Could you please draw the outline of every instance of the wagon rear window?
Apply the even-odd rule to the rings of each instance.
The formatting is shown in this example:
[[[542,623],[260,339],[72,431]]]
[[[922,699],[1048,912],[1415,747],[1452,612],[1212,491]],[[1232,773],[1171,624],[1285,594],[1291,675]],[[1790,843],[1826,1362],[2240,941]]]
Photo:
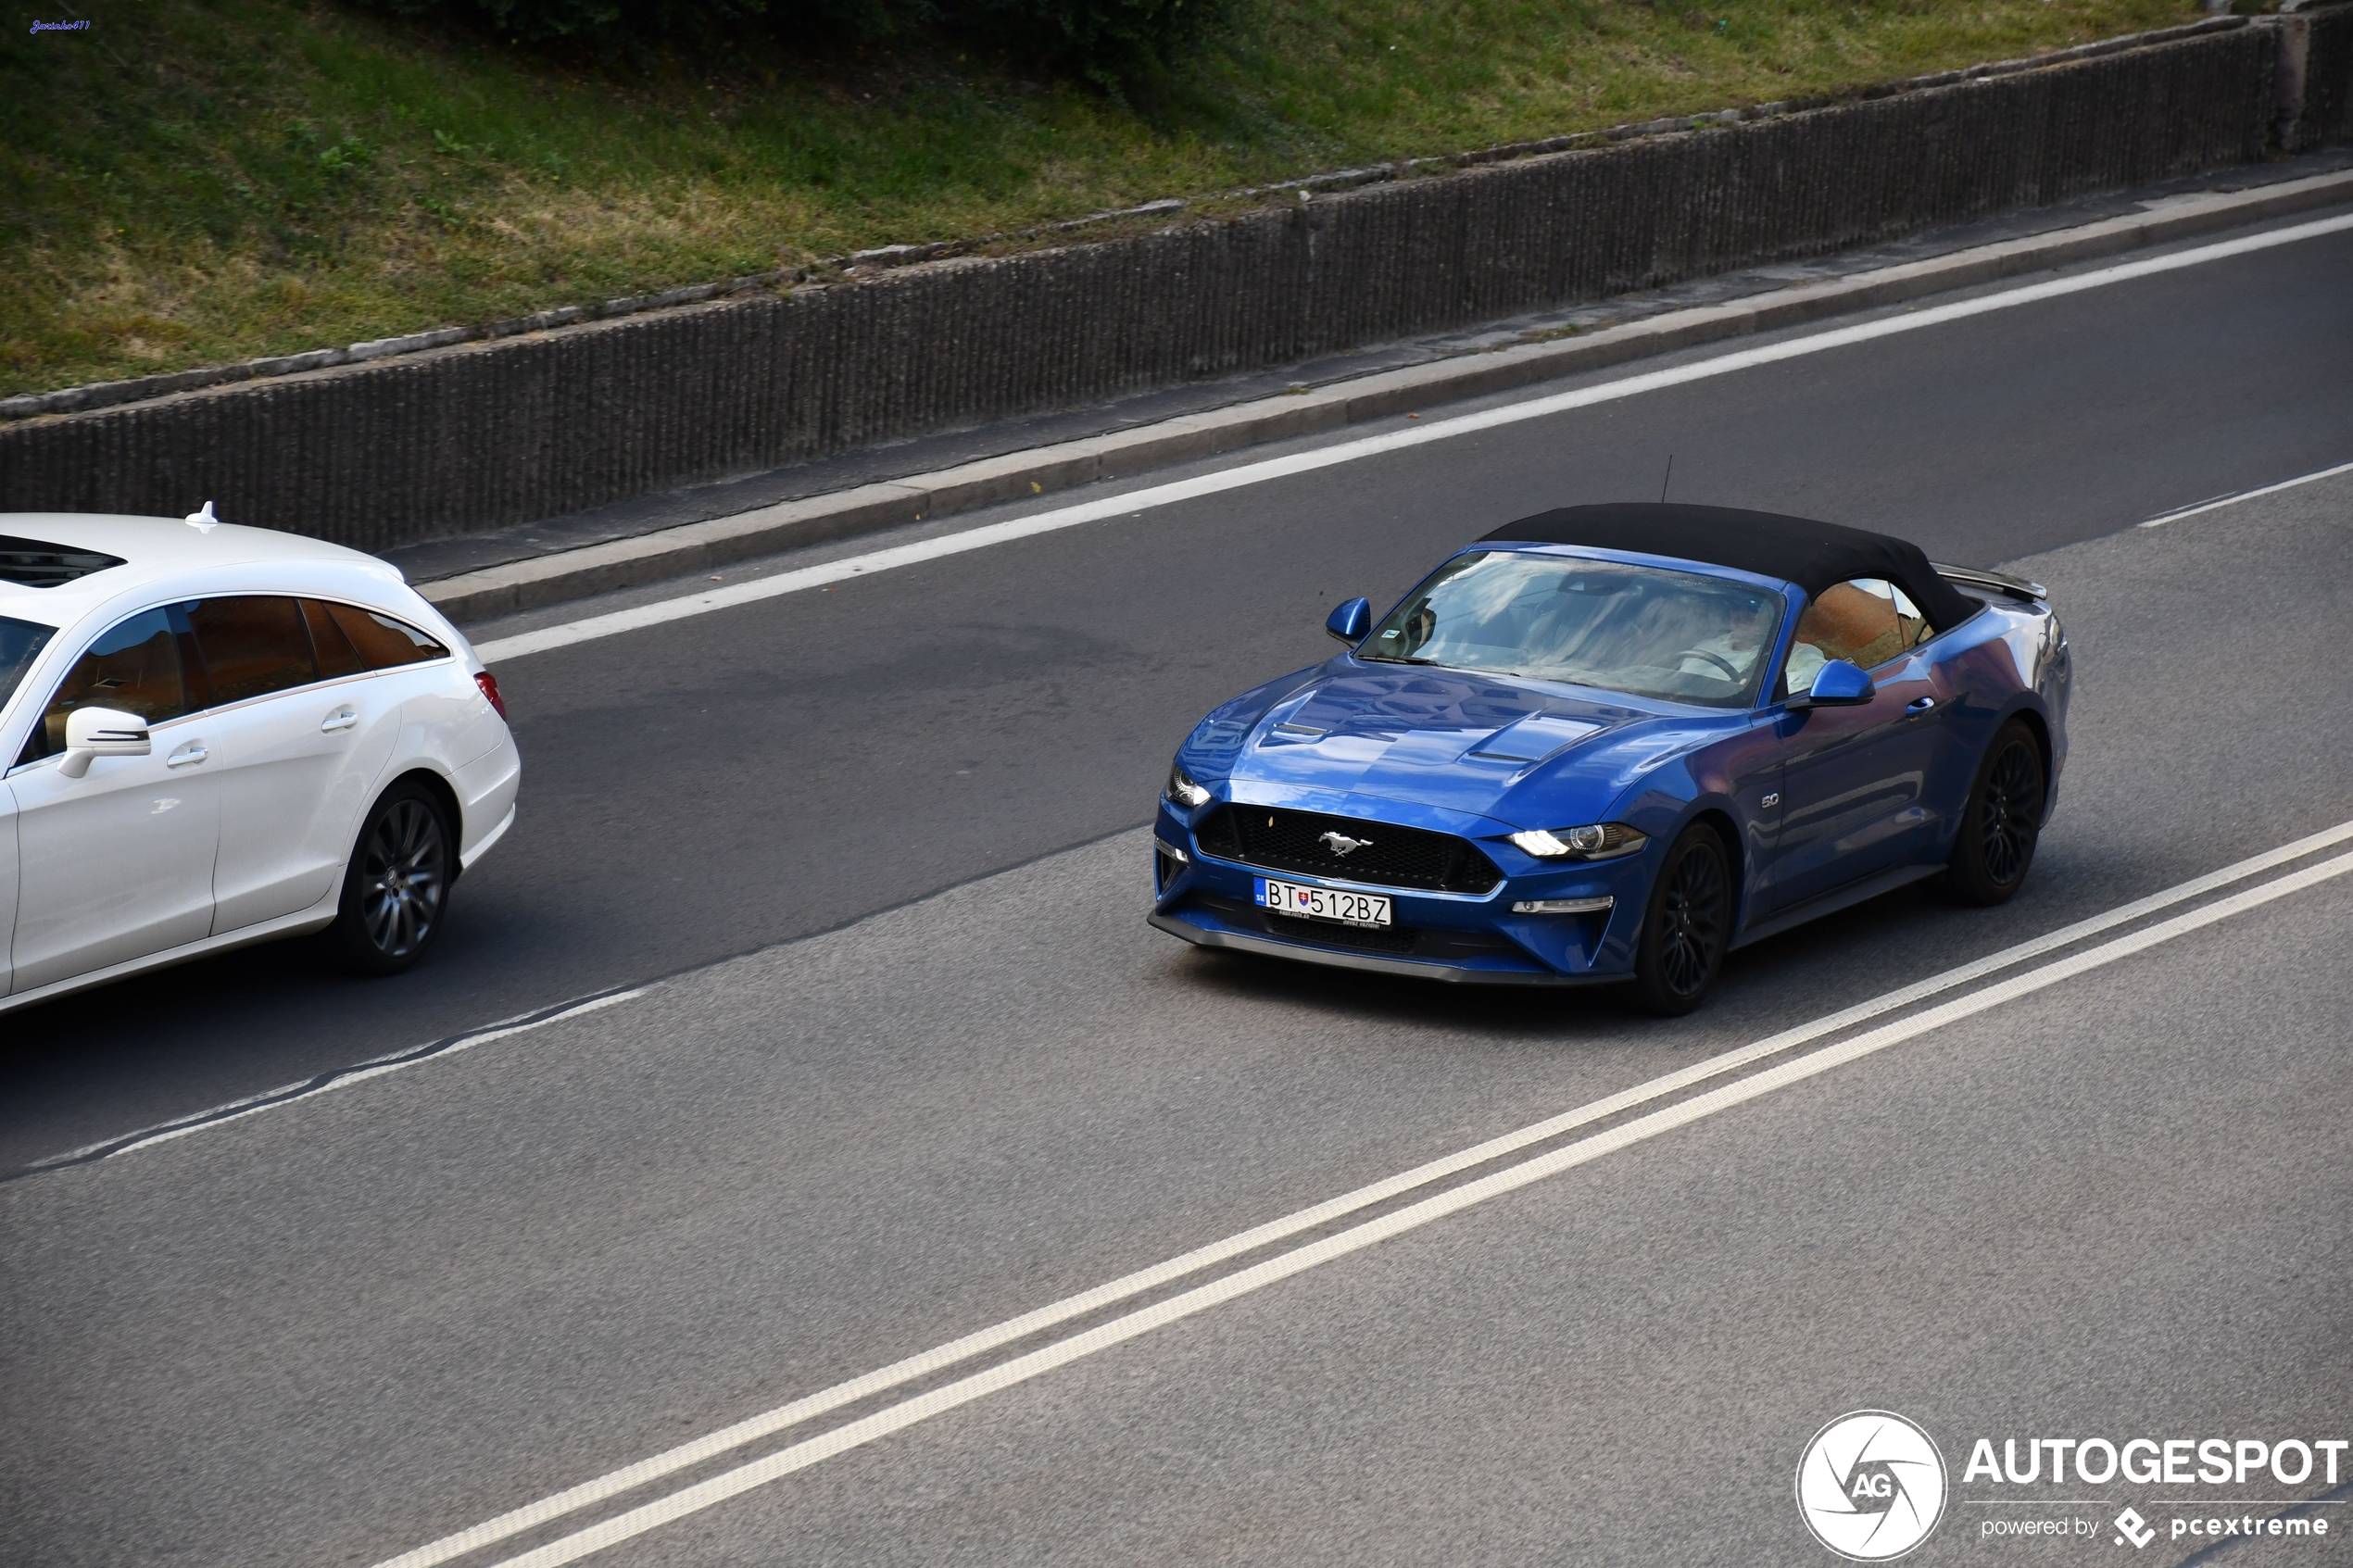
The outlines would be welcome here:
[[[0,580],[34,588],[55,587],[101,571],[124,564],[123,558],[16,536],[0,535]]]
[[[381,670],[447,657],[448,650],[422,632],[391,617],[343,604],[327,604],[322,607],[344,640],[333,657],[342,658],[342,646],[347,646],[365,670]],[[317,621],[312,621],[316,634]]]

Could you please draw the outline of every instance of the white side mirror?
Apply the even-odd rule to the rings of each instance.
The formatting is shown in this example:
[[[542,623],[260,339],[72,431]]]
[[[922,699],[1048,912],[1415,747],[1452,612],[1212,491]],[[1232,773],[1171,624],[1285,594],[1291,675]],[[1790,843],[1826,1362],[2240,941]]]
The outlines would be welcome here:
[[[93,759],[101,756],[145,756],[152,750],[148,722],[143,718],[124,711],[97,708],[74,709],[67,719],[67,747],[59,761],[59,771],[68,778],[81,778],[86,774]]]

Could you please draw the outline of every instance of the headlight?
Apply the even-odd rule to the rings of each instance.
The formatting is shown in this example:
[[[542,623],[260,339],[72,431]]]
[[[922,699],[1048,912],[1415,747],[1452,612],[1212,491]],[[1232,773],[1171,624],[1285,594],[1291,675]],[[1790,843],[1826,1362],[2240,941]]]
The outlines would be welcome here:
[[[1532,857],[1597,860],[1616,858],[1640,851],[1647,843],[1646,835],[1621,823],[1607,823],[1548,830],[1535,830],[1511,834],[1511,842]]]
[[[1179,765],[1172,765],[1171,772],[1164,789],[1164,796],[1168,800],[1187,808],[1196,808],[1208,802],[1212,797],[1211,792],[1200,785],[1189,776]]]

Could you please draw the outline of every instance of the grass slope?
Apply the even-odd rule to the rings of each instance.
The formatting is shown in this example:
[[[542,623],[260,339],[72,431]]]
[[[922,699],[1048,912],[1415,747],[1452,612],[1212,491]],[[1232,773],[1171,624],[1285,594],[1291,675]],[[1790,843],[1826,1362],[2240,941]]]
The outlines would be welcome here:
[[[1201,194],[1372,159],[1457,150],[1670,114],[1808,94],[2189,20],[2195,0],[1261,0],[1246,32],[1139,116],[1067,84],[1027,79],[1022,60],[962,56],[950,45],[812,56],[774,50],[589,72],[320,1],[39,0],[0,30],[0,395],[470,322],[801,262],[865,246],[989,232],[1175,194]],[[87,31],[31,33],[29,21],[80,15]]]

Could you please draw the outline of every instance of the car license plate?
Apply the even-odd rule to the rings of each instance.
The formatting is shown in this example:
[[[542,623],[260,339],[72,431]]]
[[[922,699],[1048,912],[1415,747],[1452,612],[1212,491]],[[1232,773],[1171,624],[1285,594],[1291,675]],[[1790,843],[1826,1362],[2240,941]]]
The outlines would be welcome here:
[[[1260,906],[1290,916],[1370,927],[1387,927],[1392,924],[1391,900],[1386,897],[1300,884],[1266,878],[1253,878],[1254,901]]]

